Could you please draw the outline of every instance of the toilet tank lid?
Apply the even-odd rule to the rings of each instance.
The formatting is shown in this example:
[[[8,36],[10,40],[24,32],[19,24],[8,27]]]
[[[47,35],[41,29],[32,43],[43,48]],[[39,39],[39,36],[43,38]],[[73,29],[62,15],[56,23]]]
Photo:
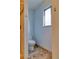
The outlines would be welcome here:
[[[28,39],[29,43],[34,43],[35,45],[35,41],[33,40],[29,40]]]

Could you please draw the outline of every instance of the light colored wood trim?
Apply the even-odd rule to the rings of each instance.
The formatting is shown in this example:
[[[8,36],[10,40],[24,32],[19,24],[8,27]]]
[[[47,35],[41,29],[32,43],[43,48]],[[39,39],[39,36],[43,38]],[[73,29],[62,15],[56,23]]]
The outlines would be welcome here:
[[[52,59],[59,59],[59,1],[57,0],[52,0],[52,49],[53,47],[52,54]]]
[[[24,59],[28,59],[28,0],[24,0]]]

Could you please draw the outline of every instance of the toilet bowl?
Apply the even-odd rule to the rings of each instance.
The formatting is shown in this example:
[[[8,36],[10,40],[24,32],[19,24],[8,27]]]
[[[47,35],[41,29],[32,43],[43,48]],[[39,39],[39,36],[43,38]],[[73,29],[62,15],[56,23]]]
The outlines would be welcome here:
[[[34,50],[35,42],[34,40],[29,39],[28,41],[28,45],[29,51],[33,51]]]

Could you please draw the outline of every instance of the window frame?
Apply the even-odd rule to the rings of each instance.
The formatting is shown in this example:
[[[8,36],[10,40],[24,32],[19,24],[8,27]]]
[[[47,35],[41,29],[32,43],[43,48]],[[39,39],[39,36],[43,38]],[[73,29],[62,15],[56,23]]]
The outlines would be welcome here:
[[[52,22],[51,25],[45,25],[45,11],[50,8],[51,10],[51,23],[52,21],[52,6],[48,6],[50,7],[45,8],[43,14],[43,27],[48,27],[52,25]]]

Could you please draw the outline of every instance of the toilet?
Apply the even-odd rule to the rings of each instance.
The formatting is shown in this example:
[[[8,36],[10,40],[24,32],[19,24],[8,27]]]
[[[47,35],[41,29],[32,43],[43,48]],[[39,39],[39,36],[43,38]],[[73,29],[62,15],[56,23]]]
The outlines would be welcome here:
[[[29,30],[28,33],[28,51],[30,52],[34,51],[34,47],[36,43],[33,39],[32,34],[31,36],[30,28],[27,30]]]
[[[28,42],[28,48],[30,52],[34,51],[35,41],[31,39],[29,39]]]

